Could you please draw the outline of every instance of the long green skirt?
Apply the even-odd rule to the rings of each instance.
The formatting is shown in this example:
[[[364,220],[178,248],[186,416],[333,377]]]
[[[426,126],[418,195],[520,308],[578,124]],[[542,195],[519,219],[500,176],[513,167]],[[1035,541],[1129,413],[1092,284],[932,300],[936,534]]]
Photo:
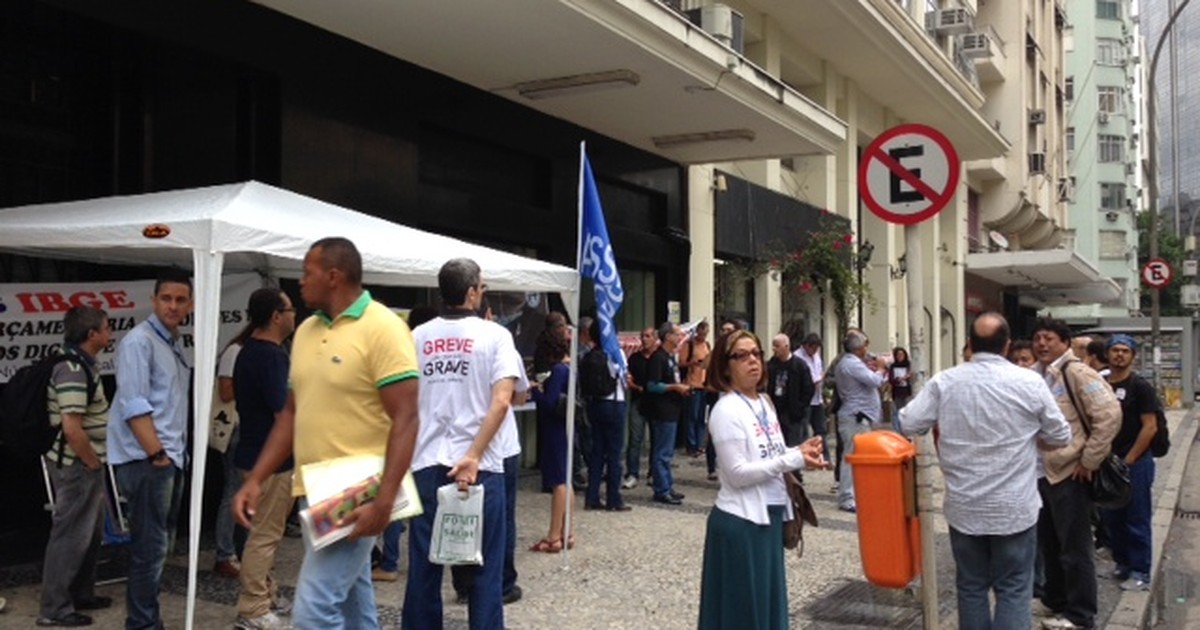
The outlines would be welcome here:
[[[783,506],[769,506],[770,525],[763,526],[714,508],[708,516],[704,552],[699,623],[699,629],[774,630],[789,628],[786,580],[783,555],[782,536]]]

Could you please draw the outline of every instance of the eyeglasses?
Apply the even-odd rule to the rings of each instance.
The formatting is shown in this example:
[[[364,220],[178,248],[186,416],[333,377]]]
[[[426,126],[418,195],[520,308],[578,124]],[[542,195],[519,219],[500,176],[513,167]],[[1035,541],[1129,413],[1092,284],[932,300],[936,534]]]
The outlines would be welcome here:
[[[757,349],[752,350],[746,350],[731,352],[729,355],[730,359],[739,362],[745,361],[749,358],[752,357],[758,360],[762,359],[763,355],[762,351]]]

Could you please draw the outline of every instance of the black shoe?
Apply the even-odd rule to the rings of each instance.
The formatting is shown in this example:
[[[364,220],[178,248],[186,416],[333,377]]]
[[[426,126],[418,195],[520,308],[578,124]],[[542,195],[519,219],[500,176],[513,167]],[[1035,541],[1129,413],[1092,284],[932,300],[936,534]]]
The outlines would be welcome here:
[[[652,498],[654,502],[662,503],[672,505],[681,505],[683,501],[671,495],[657,495]]]
[[[672,498],[680,501],[685,498],[684,494],[673,490],[669,492],[669,496]]]
[[[95,596],[90,599],[78,602],[74,604],[74,608],[78,611],[95,610],[107,609],[111,606],[113,602],[112,598],[104,596]]]
[[[523,595],[523,591],[519,585],[514,585],[512,589],[507,593],[504,594],[502,600],[504,604],[510,604],[519,601]]]
[[[94,620],[89,616],[77,612],[73,612],[61,617],[53,619],[47,618],[39,618],[35,621],[37,626],[46,627],[76,627],[92,625]]]
[[[606,509],[611,512],[628,512],[632,510],[631,506],[624,504],[620,504],[622,505],[610,506]]]
[[[594,504],[585,504],[584,509],[586,511],[602,511],[606,509],[604,505],[599,503]]]

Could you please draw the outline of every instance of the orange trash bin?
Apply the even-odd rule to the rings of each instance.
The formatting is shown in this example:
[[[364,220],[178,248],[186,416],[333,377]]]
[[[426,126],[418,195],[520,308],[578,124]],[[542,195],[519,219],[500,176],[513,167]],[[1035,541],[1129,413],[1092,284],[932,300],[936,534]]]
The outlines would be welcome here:
[[[916,507],[915,484],[915,448],[906,438],[892,431],[869,431],[854,437],[854,453],[844,456],[853,468],[861,560],[865,576],[873,585],[902,589],[921,573],[920,533]]]

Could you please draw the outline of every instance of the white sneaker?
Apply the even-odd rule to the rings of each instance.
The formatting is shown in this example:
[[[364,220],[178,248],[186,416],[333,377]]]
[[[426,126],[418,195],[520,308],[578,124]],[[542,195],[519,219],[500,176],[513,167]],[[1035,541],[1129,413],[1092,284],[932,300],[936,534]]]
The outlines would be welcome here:
[[[1119,584],[1119,588],[1123,591],[1150,591],[1150,583],[1138,577],[1131,577]]]
[[[621,485],[625,489],[630,489],[635,488],[638,484],[638,479],[635,477],[630,475],[626,475]]]
[[[272,611],[260,616],[251,618],[239,616],[235,623],[235,630],[292,630],[292,626],[290,622],[282,619]]]
[[[1042,628],[1045,630],[1080,630],[1084,627],[1079,626],[1062,616],[1058,616],[1042,620]]]

